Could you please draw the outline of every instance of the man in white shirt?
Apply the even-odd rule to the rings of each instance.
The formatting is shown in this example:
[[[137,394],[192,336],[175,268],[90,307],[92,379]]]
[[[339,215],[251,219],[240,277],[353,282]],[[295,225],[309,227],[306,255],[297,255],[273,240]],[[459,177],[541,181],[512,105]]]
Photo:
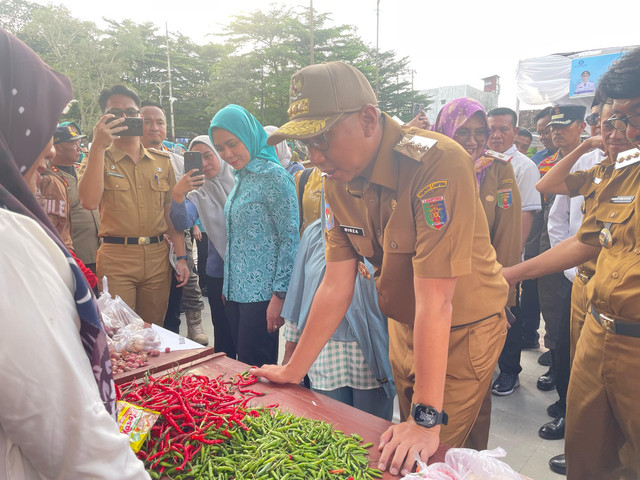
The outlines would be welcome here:
[[[523,250],[531,229],[535,213],[541,210],[541,202],[540,195],[534,187],[539,179],[539,172],[534,162],[519,151],[514,143],[515,138],[518,132],[516,112],[508,108],[496,108],[488,113],[490,133],[488,148],[511,157],[511,161],[522,200],[522,241],[521,250]],[[518,375],[522,369],[520,365],[520,358],[522,347],[521,342],[524,307],[520,304],[513,309],[516,320],[509,331],[506,342],[499,360],[500,374],[492,386],[492,393],[501,396],[510,395],[519,384]]]

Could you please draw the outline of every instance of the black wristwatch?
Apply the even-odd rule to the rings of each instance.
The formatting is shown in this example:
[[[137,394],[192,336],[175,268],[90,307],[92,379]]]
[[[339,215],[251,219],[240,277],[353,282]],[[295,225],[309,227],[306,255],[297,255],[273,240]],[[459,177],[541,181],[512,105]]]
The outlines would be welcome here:
[[[281,299],[285,299],[286,297],[286,292],[280,291],[276,291],[272,293],[278,298]]]
[[[439,412],[436,408],[428,405],[418,404],[412,404],[411,411],[411,415],[415,422],[419,425],[427,428],[431,428],[441,424],[447,425],[448,421],[448,414],[443,410]]]

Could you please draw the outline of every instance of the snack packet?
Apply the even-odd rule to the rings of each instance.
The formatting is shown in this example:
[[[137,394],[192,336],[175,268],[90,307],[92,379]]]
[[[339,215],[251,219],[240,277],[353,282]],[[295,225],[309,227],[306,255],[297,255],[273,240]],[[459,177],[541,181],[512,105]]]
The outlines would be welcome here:
[[[123,433],[129,436],[132,450],[137,453],[144,443],[151,429],[160,415],[160,412],[155,411],[137,406],[123,401],[117,401],[117,415],[119,430]]]

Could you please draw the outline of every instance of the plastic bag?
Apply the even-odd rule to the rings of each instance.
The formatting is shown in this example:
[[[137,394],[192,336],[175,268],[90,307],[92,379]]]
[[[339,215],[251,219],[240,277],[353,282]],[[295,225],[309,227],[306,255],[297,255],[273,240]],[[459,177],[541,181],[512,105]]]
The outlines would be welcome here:
[[[445,458],[445,462],[460,474],[460,480],[477,480],[481,479],[494,480],[521,480],[521,476],[505,463],[497,458],[506,456],[506,452],[503,448],[499,447],[492,450],[477,451],[472,449],[458,448],[449,449],[446,453]]]
[[[416,453],[414,453],[417,464],[417,472],[406,475],[400,480],[461,480],[461,478],[455,470],[445,463],[438,462],[427,466],[427,464],[421,461],[420,456]]]
[[[117,415],[119,428],[121,432],[129,436],[130,441],[130,445],[134,452],[138,452],[144,443],[151,429],[160,415],[160,412],[141,407],[122,401],[117,401]]]
[[[97,301],[105,330],[108,336],[113,337],[122,327],[129,325],[133,325],[133,330],[139,330],[144,328],[144,321],[118,296],[112,298],[108,290],[108,285],[107,278],[103,276],[103,290]]]
[[[137,324],[132,323],[119,329],[113,338],[114,345],[117,352],[121,352],[125,350],[130,352],[137,353],[144,351],[149,352],[160,347],[161,341],[157,333],[152,328],[144,328],[140,329]]]

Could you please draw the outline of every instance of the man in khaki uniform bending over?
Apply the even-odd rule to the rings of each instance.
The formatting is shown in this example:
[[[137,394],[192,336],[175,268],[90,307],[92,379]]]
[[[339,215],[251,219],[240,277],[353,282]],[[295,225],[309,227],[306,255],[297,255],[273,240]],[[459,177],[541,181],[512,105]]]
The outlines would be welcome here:
[[[118,295],[146,322],[162,325],[168,302],[171,269],[168,257],[168,249],[162,237],[166,233],[173,242],[177,258],[177,276],[181,287],[189,278],[183,233],[175,230],[169,218],[171,191],[176,181],[168,154],[144,149],[138,136],[123,136],[127,127],[122,125],[126,117],[140,117],[140,101],[136,93],[120,84],[102,91],[99,101],[104,114],[94,128],[93,141],[78,188],[78,194],[84,208],[93,209],[99,207],[101,219],[99,233],[102,243],[97,254],[97,274],[99,279],[106,275],[109,282],[109,291],[113,296]]]
[[[390,355],[404,422],[393,426],[381,436],[380,468],[395,474],[413,469],[415,451],[426,461],[442,442],[461,447],[474,424],[506,336],[505,308],[508,290],[490,241],[487,223],[480,201],[472,160],[457,142],[439,134],[402,127],[376,107],[377,100],[366,78],[355,68],[340,62],[308,66],[291,77],[289,122],[269,137],[268,143],[275,144],[286,138],[297,138],[308,146],[311,162],[325,172],[326,272],[315,298],[299,345],[287,366],[265,366],[255,372],[277,383],[299,382],[343,317],[350,303],[359,259],[365,256],[374,266],[381,310],[389,317]]]

